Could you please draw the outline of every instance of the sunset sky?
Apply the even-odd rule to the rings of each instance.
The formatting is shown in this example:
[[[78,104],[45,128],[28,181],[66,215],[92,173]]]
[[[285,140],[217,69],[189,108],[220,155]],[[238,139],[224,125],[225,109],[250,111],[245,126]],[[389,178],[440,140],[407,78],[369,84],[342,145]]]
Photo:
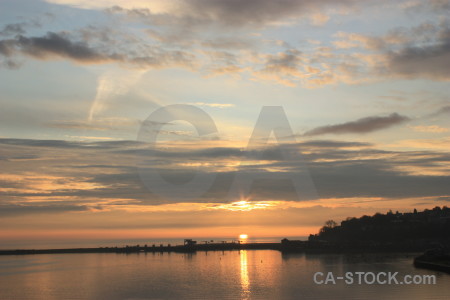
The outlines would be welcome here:
[[[251,237],[304,236],[314,233],[329,219],[340,221],[348,217],[392,210],[409,211],[450,204],[450,0],[415,1],[291,0],[168,0],[98,0],[1,0],[0,9],[0,239],[5,242],[27,239],[53,239],[237,237],[244,232]],[[197,129],[185,120],[159,124],[157,147],[150,149],[146,140],[137,136],[142,127],[157,126],[148,117],[159,108],[174,104],[187,104],[197,107],[211,117],[217,129],[216,133],[199,136]],[[281,137],[274,134],[266,147],[250,150],[249,141],[264,106],[282,106],[293,134]],[[165,197],[151,179],[142,175],[142,169],[155,170],[185,197]],[[230,194],[233,184],[253,181],[250,193]],[[190,182],[194,191],[206,191],[194,197],[182,188]],[[295,180],[305,183],[303,196],[295,192]],[[212,182],[208,186],[204,180],[192,181],[192,170]],[[278,123],[268,118],[260,124],[275,130]],[[249,180],[263,176],[264,180]],[[293,154],[287,158],[283,151]]]

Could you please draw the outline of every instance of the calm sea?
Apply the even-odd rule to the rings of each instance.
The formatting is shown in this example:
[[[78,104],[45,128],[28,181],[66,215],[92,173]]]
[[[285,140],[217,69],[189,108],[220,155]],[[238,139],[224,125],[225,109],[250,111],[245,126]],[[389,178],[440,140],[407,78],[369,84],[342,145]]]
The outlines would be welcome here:
[[[450,291],[450,275],[437,272],[413,268],[411,254],[368,255],[327,255],[283,254],[277,251],[267,250],[247,250],[249,251],[199,252],[191,254],[174,253],[96,254],[60,254],[48,255],[4,256],[0,257],[0,299],[135,299],[384,299],[449,299]],[[436,275],[436,285],[356,284],[350,284],[337,280],[336,284],[318,285],[314,283],[313,277],[316,272],[332,272],[336,276],[341,276],[348,272],[398,272],[398,278],[402,279],[405,274]]]

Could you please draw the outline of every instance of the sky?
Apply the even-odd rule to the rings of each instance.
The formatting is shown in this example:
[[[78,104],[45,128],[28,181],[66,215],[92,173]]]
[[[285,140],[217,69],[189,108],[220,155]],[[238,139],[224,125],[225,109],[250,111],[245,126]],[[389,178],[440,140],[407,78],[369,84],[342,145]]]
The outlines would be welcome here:
[[[118,238],[171,238],[236,237],[244,232],[251,237],[305,236],[316,233],[327,219],[338,221],[391,210],[405,212],[448,205],[450,200],[450,18],[450,0],[413,1],[291,0],[203,0],[169,1],[1,0],[0,8],[0,237],[4,241]]]

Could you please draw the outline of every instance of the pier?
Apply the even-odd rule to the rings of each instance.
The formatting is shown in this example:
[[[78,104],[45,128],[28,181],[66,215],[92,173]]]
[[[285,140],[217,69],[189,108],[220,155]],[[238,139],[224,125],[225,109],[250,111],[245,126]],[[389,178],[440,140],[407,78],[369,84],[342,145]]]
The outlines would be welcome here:
[[[27,249],[5,250],[0,250],[0,255],[20,255],[43,254],[58,254],[81,253],[138,253],[173,252],[186,253],[200,251],[216,251],[239,250],[281,250],[281,243],[246,243],[232,242],[210,243],[199,244],[191,240],[185,240],[184,245],[171,245],[169,244],[165,245],[161,244],[157,245],[139,245],[119,247],[108,247],[86,248],[53,249]]]

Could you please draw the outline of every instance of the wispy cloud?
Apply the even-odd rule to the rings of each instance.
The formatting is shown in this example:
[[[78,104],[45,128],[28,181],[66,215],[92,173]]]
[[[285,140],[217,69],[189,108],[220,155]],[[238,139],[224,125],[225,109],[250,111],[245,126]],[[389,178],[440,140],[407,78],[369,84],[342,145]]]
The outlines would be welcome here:
[[[46,35],[30,37],[19,35],[14,38],[0,40],[0,55],[11,61],[19,55],[24,55],[39,60],[62,59],[67,59],[79,63],[86,64],[122,63],[138,69],[145,69],[166,67],[178,65],[179,66],[183,65],[187,67],[192,66],[195,57],[193,54],[178,50],[173,50],[165,49],[136,41],[127,50],[117,46],[118,42],[106,39],[102,40],[97,38],[94,42],[89,43],[82,39],[77,39],[67,32],[48,32]],[[140,47],[139,53],[134,51],[133,47]],[[86,32],[82,33],[86,36]]]
[[[190,28],[197,26],[204,26],[210,24],[217,24],[228,27],[258,27],[268,25],[281,25],[285,20],[294,19],[312,13],[318,13],[326,8],[348,8],[357,5],[359,1],[349,0],[341,0],[337,1],[327,0],[310,1],[306,0],[284,0],[281,2],[275,2],[268,0],[229,1],[213,0],[189,0],[180,2],[178,1],[151,1],[151,2],[136,0],[130,1],[122,5],[124,7],[118,7],[116,1],[89,2],[77,0],[47,0],[47,2],[77,6],[93,9],[105,8],[109,8],[113,7],[112,11],[116,13],[120,12],[124,12],[134,17],[143,17],[148,18],[150,22],[158,23],[160,25],[183,25]]]
[[[308,131],[303,134],[305,136],[314,136],[326,134],[344,134],[351,133],[362,134],[384,129],[403,123],[411,119],[407,117],[394,113],[390,115],[382,117],[378,116],[367,117],[359,119],[355,121],[343,123],[339,124],[329,125],[318,127]]]
[[[390,30],[385,34],[377,36],[367,34],[339,32],[334,35],[339,39],[332,42],[337,49],[354,49],[362,48],[379,54],[376,56],[369,54],[357,54],[361,59],[366,60],[371,57],[377,59],[377,64],[372,66],[365,72],[365,76],[372,76],[380,78],[388,76],[393,76],[401,78],[425,78],[435,80],[450,80],[450,28],[448,22],[441,22],[437,24],[430,22],[425,22],[416,26],[409,28],[398,27]]]
[[[427,126],[420,125],[416,126],[411,126],[412,129],[417,132],[424,132],[437,133],[441,133],[448,132],[449,130],[448,128],[444,128],[437,125],[431,125]]]
[[[322,13],[316,13],[311,16],[311,21],[313,25],[318,26],[322,26],[326,24],[330,19],[331,18],[327,15]]]
[[[14,39],[4,40],[0,41],[0,53],[8,57],[20,53],[39,59],[47,59],[54,57],[66,58],[83,63],[93,63],[95,62],[100,63],[113,60],[120,60],[124,59],[120,55],[112,53],[108,54],[99,52],[83,42],[74,42],[62,34],[50,32],[41,37],[27,37],[20,35]]]
[[[91,123],[96,115],[96,114],[100,113],[107,106],[107,102],[113,98],[127,93],[133,85],[135,85],[145,73],[145,70],[139,69],[136,70],[132,69],[130,70],[111,70],[106,72],[99,76],[98,81],[96,95],[94,99],[90,108],[89,113],[88,119]]]
[[[446,37],[440,42],[436,44],[428,46],[418,46],[405,48],[400,51],[392,53],[388,55],[390,69],[394,72],[405,77],[416,78],[425,78],[441,80],[450,80],[450,28]]]
[[[197,106],[203,106],[217,108],[228,108],[233,107],[236,105],[229,103],[211,103],[199,102],[195,102],[193,103],[189,103],[189,104]]]

